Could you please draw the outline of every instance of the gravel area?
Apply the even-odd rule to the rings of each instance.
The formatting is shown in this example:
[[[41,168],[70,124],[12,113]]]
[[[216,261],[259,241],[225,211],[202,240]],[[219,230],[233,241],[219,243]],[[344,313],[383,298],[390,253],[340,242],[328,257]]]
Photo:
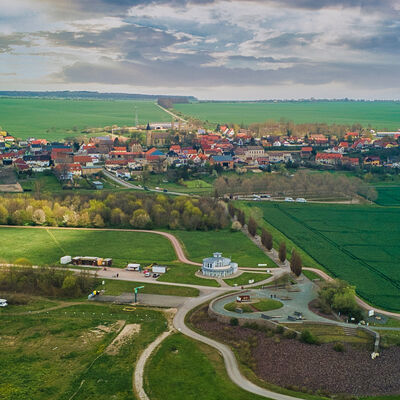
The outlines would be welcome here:
[[[192,315],[191,322],[199,329],[211,337],[229,344],[236,349],[242,362],[249,366],[259,378],[282,387],[295,388],[306,388],[315,392],[320,391],[336,394],[340,393],[359,396],[366,395],[389,395],[400,394],[400,347],[392,347],[382,350],[379,357],[372,361],[370,354],[372,350],[366,347],[354,347],[345,343],[345,352],[334,351],[332,343],[320,345],[308,345],[294,339],[287,339],[280,335],[271,337],[271,333],[262,332],[247,328],[229,326],[209,318],[205,307]]]

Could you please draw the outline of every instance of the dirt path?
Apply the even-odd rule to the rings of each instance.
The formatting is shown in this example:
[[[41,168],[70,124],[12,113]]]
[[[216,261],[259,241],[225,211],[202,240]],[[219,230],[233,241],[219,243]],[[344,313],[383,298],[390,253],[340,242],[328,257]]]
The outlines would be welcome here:
[[[188,121],[170,111],[167,109],[163,107],[157,103],[154,104],[160,108],[160,109],[169,114],[175,118],[178,119],[183,122],[187,122]]]

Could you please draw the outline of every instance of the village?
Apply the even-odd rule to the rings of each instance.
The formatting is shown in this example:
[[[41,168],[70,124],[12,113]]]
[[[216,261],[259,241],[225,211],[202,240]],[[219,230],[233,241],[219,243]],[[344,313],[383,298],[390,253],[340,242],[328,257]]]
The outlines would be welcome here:
[[[382,132],[368,131],[368,134],[357,132],[347,132],[343,138],[330,135],[309,133],[303,137],[284,135],[271,135],[256,137],[250,129],[234,129],[226,125],[219,125],[213,130],[194,128],[181,120],[179,123],[149,123],[145,126],[129,128],[113,127],[110,132],[102,136],[88,138],[81,142],[75,139],[73,141],[51,142],[43,138],[30,138],[26,140],[20,140],[7,131],[0,131],[0,159],[2,168],[14,168],[19,177],[29,176],[37,172],[52,171],[60,182],[72,183],[81,177],[95,177],[104,170],[112,173],[118,178],[128,180],[142,180],[145,173],[159,174],[188,165],[206,168],[207,172],[229,170],[234,170],[239,173],[270,171],[283,164],[289,167],[303,166],[309,168],[355,170],[362,168],[382,168],[394,171],[400,167],[399,156],[378,155],[380,151],[399,147],[400,132]],[[93,188],[102,190],[102,183],[94,180]]]

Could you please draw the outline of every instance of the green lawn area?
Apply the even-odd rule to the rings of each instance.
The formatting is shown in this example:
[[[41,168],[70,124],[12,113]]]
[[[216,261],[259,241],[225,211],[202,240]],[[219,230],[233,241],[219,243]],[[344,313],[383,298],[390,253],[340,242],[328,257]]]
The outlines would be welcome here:
[[[163,263],[174,261],[176,257],[174,250],[168,239],[156,234],[136,232],[98,231],[93,230],[89,231],[53,229],[15,228],[0,228],[0,257],[3,261],[12,262],[21,257],[28,258],[34,265],[54,265],[59,263],[60,257],[65,255],[78,256],[88,256],[109,257],[113,258],[113,266],[124,267],[129,263],[135,262],[145,264],[153,262]]]
[[[376,186],[375,188],[378,194],[378,198],[375,202],[379,205],[384,206],[400,206],[400,186],[384,185],[386,186]]]
[[[194,231],[173,231],[172,233],[177,236],[185,248],[188,257],[193,261],[202,262],[203,258],[210,257],[215,252],[222,252],[223,256],[231,258],[233,262],[237,262],[240,267],[256,267],[260,264],[267,264],[267,268],[273,268],[277,265],[267,256],[241,232],[232,232],[229,230],[222,230],[220,231],[210,231],[206,232]]]
[[[232,286],[239,285],[237,286],[249,284],[249,280],[254,280],[254,282],[258,282],[267,279],[272,276],[271,274],[263,273],[259,273],[243,272],[240,276],[233,278],[228,279],[224,279],[224,280],[228,285]]]
[[[261,217],[277,230],[281,232],[281,238],[286,237],[290,239],[289,243],[302,250],[302,255],[306,253],[313,258],[316,266],[321,265],[333,276],[347,281],[356,287],[357,293],[367,301],[379,307],[395,311],[400,311],[400,299],[399,295],[400,285],[400,232],[398,228],[400,221],[399,209],[395,207],[380,207],[372,205],[304,204],[273,203],[269,202],[264,204],[257,204],[257,209],[261,211]],[[309,266],[309,258],[303,258],[304,265]],[[247,202],[247,207],[253,206]]]
[[[199,290],[195,288],[179,286],[162,285],[154,283],[137,282],[116,280],[109,280],[105,279],[105,285],[99,284],[97,290],[105,289],[105,295],[119,295],[126,292],[132,293],[135,287],[144,286],[144,288],[140,289],[140,293],[147,294],[171,295],[175,296],[192,297],[197,297],[199,294]]]
[[[312,280],[317,279],[322,280],[322,278],[316,273],[312,271],[303,270],[302,272],[308,279]]]
[[[184,264],[176,262],[172,264],[168,264],[169,266],[167,273],[161,275],[158,280],[162,282],[171,282],[187,284],[207,286],[216,287],[220,286],[216,280],[203,278],[196,276],[195,274],[197,270],[202,268],[199,266]]]
[[[188,180],[183,182],[186,187],[191,188],[213,188],[213,185],[210,184],[202,180],[198,180]]]
[[[166,328],[166,321],[162,313],[147,309],[137,309],[133,312],[124,312],[121,306],[101,305],[79,305],[38,314],[16,316],[0,315],[0,355],[2,371],[0,378],[0,399],[5,400],[30,399],[35,400],[71,399],[75,392],[74,400],[85,400],[90,399],[107,400],[111,399],[130,400],[135,397],[132,392],[132,376],[135,360],[141,351],[157,337]],[[121,345],[117,354],[113,355],[103,352],[117,335],[117,321],[128,324],[140,324],[140,331]]]
[[[126,126],[131,126],[134,121],[133,111],[136,106],[140,124],[145,124],[149,121],[169,122],[171,117],[152,102],[146,101],[114,100],[78,100],[64,99],[0,98],[0,124],[2,128],[7,130],[10,134],[22,139],[33,136],[50,140],[60,140],[66,137],[81,136],[81,131],[85,128],[100,128],[113,125]]]
[[[239,303],[235,301],[227,304],[224,307],[226,310],[234,312],[235,310],[239,308],[243,310],[243,312],[248,313],[260,311],[269,311],[277,309],[283,307],[283,303],[272,299],[262,299],[252,303]]]
[[[39,182],[42,193],[55,192],[61,192],[62,188],[60,183],[54,175],[49,173],[36,173],[31,177],[24,179],[20,179],[19,182],[25,191],[35,191],[35,181]]]
[[[208,102],[184,104],[175,104],[174,108],[185,115],[194,117],[214,124],[225,123],[250,124],[256,122],[264,122],[271,119],[278,121],[282,118],[299,123],[311,123],[316,122],[332,124],[347,124],[359,123],[366,127],[369,123],[372,128],[382,130],[397,130],[400,125],[400,102],[396,101],[374,102],[350,102],[344,101],[332,102],[316,101],[314,102],[276,102],[250,103]]]
[[[227,375],[223,361],[218,352],[208,346],[192,340],[180,334],[174,334],[165,340],[146,366],[145,374],[145,390],[152,400],[246,400],[266,399],[245,391],[236,386]]]

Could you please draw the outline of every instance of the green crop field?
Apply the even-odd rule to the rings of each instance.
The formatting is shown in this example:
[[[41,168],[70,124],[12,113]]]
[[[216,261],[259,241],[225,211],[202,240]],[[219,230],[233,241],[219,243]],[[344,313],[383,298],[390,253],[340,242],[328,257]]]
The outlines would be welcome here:
[[[121,306],[107,305],[93,305],[84,304],[36,314],[24,315],[11,315],[0,313],[0,361],[2,371],[0,377],[0,399],[5,400],[27,399],[34,400],[50,400],[117,399],[122,400],[135,399],[132,388],[132,378],[134,363],[141,351],[153,341],[166,328],[166,320],[162,314],[153,310],[137,308],[134,312],[124,312]],[[140,331],[121,343],[114,353],[110,354],[107,349],[124,323],[140,325]]]
[[[132,262],[144,263],[157,262],[162,263],[174,261],[176,257],[174,250],[168,239],[156,234],[136,232],[101,231],[67,230],[58,229],[0,228],[0,259],[8,262],[12,262],[21,257],[29,259],[34,265],[49,265],[58,263],[60,258],[65,255],[78,256],[88,256],[109,257],[113,258],[113,266],[123,267]]]
[[[233,262],[237,262],[240,267],[256,267],[260,264],[267,264],[268,268],[276,267],[276,264],[267,256],[241,232],[231,232],[228,230],[210,231],[206,232],[194,231],[173,231],[174,235],[178,237],[183,244],[187,254],[190,259],[197,262],[202,262],[203,258],[210,257],[215,252],[222,252],[223,256],[231,258]]]
[[[399,209],[387,207],[314,204],[299,204],[269,203],[256,205],[263,211],[263,216],[266,221],[280,231],[321,265],[334,276],[347,281],[356,286],[358,294],[372,304],[391,310],[400,311],[400,233],[399,229],[400,219]],[[254,206],[250,202],[247,206]]]
[[[153,121],[165,122],[170,121],[171,117],[152,102],[119,100],[109,101],[103,100],[31,99],[0,98],[0,127],[7,130],[10,134],[22,139],[32,137],[45,138],[51,140],[60,140],[66,137],[81,135],[81,130],[85,128],[101,128],[112,125],[131,126],[135,125],[135,106],[137,108],[139,123],[144,124]]]
[[[378,198],[375,202],[380,205],[383,206],[399,206],[400,204],[400,186],[377,186],[375,188],[378,194]]]
[[[400,126],[400,102],[389,101],[385,102],[322,102],[315,102],[243,103],[205,103],[175,104],[175,109],[187,115],[212,123],[240,123],[248,124],[256,122],[263,122],[269,120],[279,120],[283,118],[299,123],[310,123],[314,122],[344,124],[360,123],[365,126],[371,125],[371,127],[382,130],[398,130]]]

